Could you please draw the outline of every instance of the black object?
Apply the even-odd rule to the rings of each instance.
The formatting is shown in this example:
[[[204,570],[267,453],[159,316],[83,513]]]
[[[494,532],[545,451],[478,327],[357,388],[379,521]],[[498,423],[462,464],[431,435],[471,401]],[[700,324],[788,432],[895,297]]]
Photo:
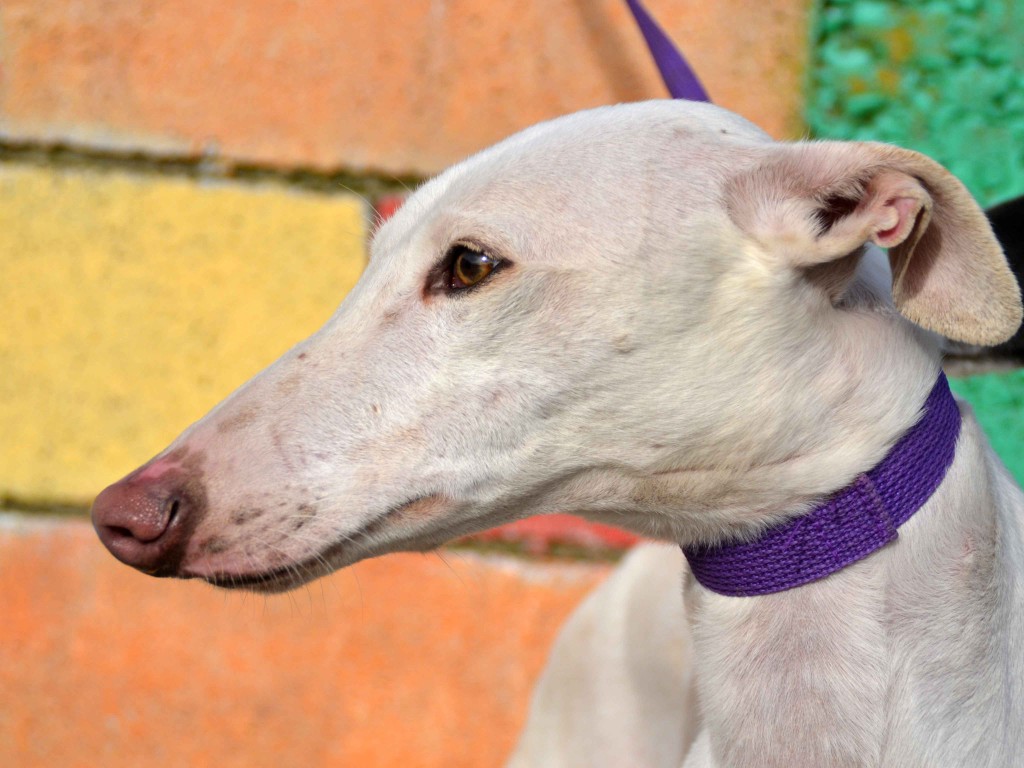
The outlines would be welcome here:
[[[991,207],[986,211],[990,224],[1006,255],[1010,266],[1020,284],[1024,285],[1024,195]],[[998,356],[1024,358],[1024,326],[1010,340],[990,350],[985,351]]]

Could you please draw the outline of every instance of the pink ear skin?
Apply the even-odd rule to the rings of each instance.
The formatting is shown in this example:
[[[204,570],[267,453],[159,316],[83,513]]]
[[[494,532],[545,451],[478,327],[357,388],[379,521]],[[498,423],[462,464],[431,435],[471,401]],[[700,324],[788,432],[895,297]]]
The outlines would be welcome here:
[[[978,345],[993,345],[1012,337],[1022,317],[1020,290],[982,211],[961,182],[939,164],[920,154],[885,144],[849,142],[813,142],[767,145],[749,168],[732,179],[728,191],[728,208],[733,221],[753,239],[778,267],[803,270],[834,299],[841,295],[853,274],[861,247],[870,242],[888,250],[893,279],[892,292],[896,309],[911,322],[955,340]]]
[[[918,222],[918,218],[923,208],[927,208],[927,195],[917,182],[900,174],[884,174],[884,179],[877,179],[871,184],[873,195],[872,205],[876,229],[870,240],[880,247],[888,249],[903,243],[911,234]]]

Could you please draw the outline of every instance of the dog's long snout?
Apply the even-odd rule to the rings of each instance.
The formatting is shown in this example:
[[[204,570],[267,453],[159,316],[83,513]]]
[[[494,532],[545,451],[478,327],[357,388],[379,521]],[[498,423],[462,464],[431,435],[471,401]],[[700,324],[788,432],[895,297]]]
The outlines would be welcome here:
[[[147,573],[158,576],[177,575],[190,535],[202,511],[202,503],[179,472],[168,472],[155,477],[132,475],[107,487],[95,500],[92,509],[92,521],[100,539],[117,559]]]

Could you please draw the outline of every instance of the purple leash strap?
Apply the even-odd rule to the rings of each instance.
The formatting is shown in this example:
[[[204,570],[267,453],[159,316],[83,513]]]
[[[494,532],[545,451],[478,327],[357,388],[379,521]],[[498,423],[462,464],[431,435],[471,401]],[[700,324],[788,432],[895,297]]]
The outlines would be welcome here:
[[[667,35],[651,16],[639,0],[625,0],[629,7],[643,35],[664,82],[672,98],[707,102],[711,101],[701,83],[680,52]]]
[[[942,373],[925,403],[920,421],[902,436],[879,464],[856,478],[853,483],[829,497],[810,512],[766,531],[754,541],[682,548],[697,581],[709,590],[728,596],[757,596],[787,590],[825,577],[865,557],[899,537],[897,529],[927,502],[942,482],[953,460],[961,423],[960,411]]]

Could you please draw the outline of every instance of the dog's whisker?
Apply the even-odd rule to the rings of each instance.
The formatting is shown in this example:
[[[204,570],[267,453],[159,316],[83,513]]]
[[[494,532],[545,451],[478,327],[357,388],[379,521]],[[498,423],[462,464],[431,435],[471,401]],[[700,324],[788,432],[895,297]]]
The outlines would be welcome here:
[[[464,587],[465,582],[462,577],[451,564],[440,550],[433,550],[433,552],[437,557]]]

